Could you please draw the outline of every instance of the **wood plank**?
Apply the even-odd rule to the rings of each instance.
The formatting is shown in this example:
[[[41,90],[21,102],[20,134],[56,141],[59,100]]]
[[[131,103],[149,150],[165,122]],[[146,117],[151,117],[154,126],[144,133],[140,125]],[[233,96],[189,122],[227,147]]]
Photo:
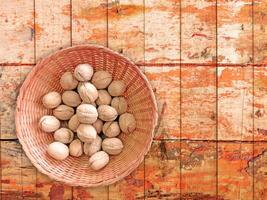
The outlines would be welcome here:
[[[181,25],[181,61],[184,63],[216,63],[216,0],[198,0],[190,1],[186,0],[182,1],[182,5],[181,9],[182,14]]]
[[[31,200],[36,200],[36,199],[38,196],[36,192],[36,178],[37,170],[32,164],[29,159],[25,154],[24,151],[22,151],[21,156],[21,175],[22,185],[22,189],[23,195],[22,193],[23,198]]]
[[[159,63],[180,63],[180,0],[167,0],[163,1],[151,0],[146,0],[145,3],[145,62],[150,64]]]
[[[17,138],[16,134],[15,133],[15,115],[16,101],[20,87],[22,84],[25,78],[33,66],[1,66],[0,69],[0,100],[1,98],[0,107],[0,124],[1,128],[0,137],[2,139],[13,139]]]
[[[1,141],[1,190],[1,195],[0,195],[2,199],[27,199],[31,200],[37,198],[36,189],[36,170],[22,151],[21,146],[18,141]]]
[[[244,67],[240,66],[231,67],[227,66],[223,67],[219,66],[218,69],[218,139],[223,140],[248,140],[253,141],[253,133],[252,129],[253,119],[253,96],[252,92],[253,84],[252,82],[253,78],[253,70],[251,66]]]
[[[37,199],[47,200],[52,199],[59,200],[64,199],[68,200],[72,199],[72,187],[68,186],[58,182],[52,180],[47,176],[39,172],[38,171],[36,178],[36,182],[37,194],[38,198]]]
[[[108,0],[108,47],[116,51],[121,53],[132,60],[137,63],[144,63],[144,1],[142,0]]]
[[[72,195],[73,200],[85,200],[89,199],[103,200],[107,200],[108,198],[108,187],[101,187],[91,188],[77,187],[73,187],[73,197]]]
[[[136,170],[122,180],[114,184],[109,186],[109,192],[108,199],[111,200],[123,200],[127,199],[128,200],[143,199],[144,197],[144,162],[139,165],[139,166]]]
[[[181,69],[181,138],[186,139],[202,139],[207,140],[216,138],[216,73],[216,68],[213,66],[183,66],[182,64]]]
[[[35,0],[35,10],[36,14],[35,15],[36,19],[35,19],[36,49],[36,56],[37,60],[46,56],[55,51],[64,47],[70,46],[71,42],[70,25],[70,0],[55,1],[51,0],[44,1],[40,0]]]
[[[218,18],[217,22],[218,26],[218,61],[224,63],[233,63],[237,64],[250,63],[252,62],[252,0],[240,0],[234,1],[222,0],[218,0]]]
[[[72,44],[75,45],[79,44],[92,43],[107,46],[108,41],[107,40],[107,9],[108,3],[107,5],[107,0],[102,0],[98,1],[90,0],[86,1],[82,0],[72,0]]]
[[[70,21],[70,0],[55,1],[51,0],[46,1],[36,0],[35,3],[35,10],[36,22],[35,26],[36,34],[36,58],[38,59],[42,58],[51,53],[63,47],[70,46],[71,42]],[[52,180],[45,175],[37,171],[36,179],[36,183],[38,199],[72,199],[72,187],[57,182]]]
[[[267,66],[263,66],[257,67],[255,65],[254,70],[254,140],[257,141],[266,141],[267,139],[267,130],[266,126],[267,118],[267,99],[266,95],[267,89]]]
[[[0,63],[34,63],[34,29],[33,25],[34,17],[33,19],[34,13],[34,1],[4,1],[4,0],[0,2],[0,47],[0,53],[1,57],[0,59]]]
[[[11,141],[0,141],[1,145],[1,191],[1,199],[22,199],[22,188],[21,163],[21,147],[17,142]]]
[[[253,165],[254,170],[254,199],[257,200],[262,200],[266,199],[267,193],[266,187],[267,183],[267,169],[266,165],[267,161],[267,143],[265,142],[255,142],[254,145],[254,159],[249,162],[249,170],[251,171]]]
[[[267,63],[267,40],[266,36],[267,28],[267,15],[266,17],[267,9],[267,1],[263,0],[254,0],[254,8],[253,12],[254,16],[254,63],[258,64]]]
[[[253,143],[246,143],[238,142],[240,143],[224,142],[220,142],[218,145],[218,195],[224,199],[229,199],[242,200],[244,199],[249,200],[253,200],[253,174],[248,169],[248,163],[252,160],[253,156]]]
[[[155,94],[158,107],[159,119],[158,126],[155,131],[154,136],[155,139],[174,139],[180,137],[180,121],[179,123],[180,117],[180,66],[170,66],[172,67],[164,66],[150,66],[148,67],[144,67],[144,72],[151,84]]]
[[[148,154],[145,158],[145,199],[153,200],[162,199],[180,199],[180,143],[178,140],[174,141],[154,141],[150,150]]]
[[[216,142],[192,141],[187,141],[182,141],[181,144],[181,189],[182,199],[216,199]]]

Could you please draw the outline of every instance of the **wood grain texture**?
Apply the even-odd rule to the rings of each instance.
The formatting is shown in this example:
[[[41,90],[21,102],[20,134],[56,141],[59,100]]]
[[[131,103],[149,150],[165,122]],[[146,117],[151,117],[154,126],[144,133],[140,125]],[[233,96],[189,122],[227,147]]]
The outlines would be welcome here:
[[[51,0],[44,1],[40,0],[35,0],[35,22],[36,56],[37,60],[44,57],[61,48],[69,46],[71,42],[70,33],[70,0],[55,1]]]
[[[38,198],[38,194],[36,192],[36,178],[37,170],[32,164],[22,149],[21,160],[21,174],[22,188],[23,196],[25,199],[34,200],[37,198]]]
[[[33,25],[34,19],[34,3],[32,0],[26,1],[9,1],[1,0],[0,3],[0,53],[1,57],[0,59],[0,63],[34,63],[34,29]]]
[[[254,8],[253,12],[254,16],[254,63],[259,64],[267,63],[267,40],[266,36],[267,28],[267,18],[266,14],[267,10],[267,1],[263,0],[254,0]]]
[[[181,60],[183,63],[216,63],[216,0],[181,0],[181,17]]]
[[[182,141],[181,144],[181,189],[182,199],[216,199],[216,142],[190,141]]]
[[[22,184],[21,167],[20,169],[21,163],[21,147],[18,143],[14,142],[9,142],[1,141],[1,193],[1,199],[22,199],[21,194],[22,196]]]
[[[252,63],[252,0],[240,0],[234,1],[222,0],[218,0],[218,18],[217,22],[218,26],[218,61],[224,63],[240,64],[245,63]]]
[[[216,78],[216,68],[213,66],[183,66],[182,64],[181,69],[181,138],[186,139],[198,139],[211,140],[216,138]]]
[[[107,46],[107,30],[108,32],[107,25],[107,17],[108,1],[106,0],[95,1],[93,0],[86,1],[82,0],[72,0],[72,45],[91,43]]]
[[[108,0],[108,47],[116,51],[121,53],[137,63],[144,63],[144,0]]]
[[[1,195],[1,199],[5,200],[16,199],[35,199],[37,198],[35,182],[36,182],[36,176],[32,176],[36,174],[36,170],[31,164],[28,159],[22,151],[21,146],[17,141],[1,141],[1,190],[2,188]]]
[[[240,66],[231,67],[228,66],[224,67],[219,67],[218,70],[218,135],[218,140],[238,140],[240,141],[245,140],[253,140],[253,100],[253,70],[251,66],[242,67]]]
[[[101,200],[105,200],[109,199],[108,196],[108,187],[103,187],[91,188],[77,187],[73,187],[73,191],[72,196],[73,200],[83,200],[92,199]]]
[[[180,0],[167,0],[163,1],[151,0],[147,0],[145,3],[145,62],[150,64],[159,63],[180,63]]]
[[[129,200],[142,199],[144,198],[144,162],[139,165],[139,166],[136,170],[122,180],[114,184],[109,186],[109,192],[108,199],[111,200],[123,200],[125,199]]]
[[[267,129],[266,125],[267,119],[267,103],[266,99],[267,85],[267,67],[265,66],[262,66],[258,67],[254,67],[254,140],[257,141],[266,141],[267,139]]]
[[[267,160],[267,143],[265,142],[255,142],[254,145],[254,159],[249,162],[249,164],[250,170],[249,168],[250,171],[253,165],[254,171],[254,199],[257,200],[262,200],[266,199],[267,193],[266,185],[267,183],[267,164],[266,166]]]
[[[168,138],[176,139],[180,137],[180,120],[179,122],[180,116],[180,67],[178,66],[167,67],[167,66],[158,67],[154,67],[145,67],[144,70],[145,74],[149,80],[155,93],[156,99],[158,105],[159,117],[158,125],[155,131],[155,139],[159,139]]]
[[[153,200],[162,199],[180,199],[180,141],[154,141],[150,150],[148,154],[145,159],[145,199]]]
[[[236,143],[220,142],[218,145],[218,192],[219,196],[223,197],[223,199],[248,200],[253,200],[253,173],[249,168],[250,162],[253,157],[253,143],[244,143],[240,142]]]
[[[15,133],[15,117],[16,99],[18,95],[20,87],[22,84],[28,73],[29,73],[33,66],[0,66],[0,100],[1,98],[0,107],[0,127],[1,125],[0,132],[0,138],[3,139],[13,139],[17,138],[16,134]]]
[[[72,199],[72,189],[71,187],[55,181],[51,180],[50,178],[43,174],[39,172],[37,172],[36,181],[36,187],[38,199],[47,200],[51,199],[60,200],[68,200]]]

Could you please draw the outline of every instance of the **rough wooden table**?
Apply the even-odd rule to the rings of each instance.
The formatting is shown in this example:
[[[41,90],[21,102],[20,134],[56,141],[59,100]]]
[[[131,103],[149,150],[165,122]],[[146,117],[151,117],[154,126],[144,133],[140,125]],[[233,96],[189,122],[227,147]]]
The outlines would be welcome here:
[[[144,0],[97,0],[44,0],[0,0],[0,90],[1,175],[1,199],[90,199],[103,200],[162,199],[213,200],[217,199],[234,200],[267,200],[267,57],[267,0],[261,0]],[[136,171],[122,181],[108,187],[90,188],[70,187],[49,179],[34,168],[23,152],[15,134],[14,111],[19,88],[26,76],[38,60],[55,51],[64,47],[88,43],[94,43],[103,45],[122,53],[136,62],[150,80],[155,92],[160,114],[159,125],[156,130],[153,144],[149,153]]]

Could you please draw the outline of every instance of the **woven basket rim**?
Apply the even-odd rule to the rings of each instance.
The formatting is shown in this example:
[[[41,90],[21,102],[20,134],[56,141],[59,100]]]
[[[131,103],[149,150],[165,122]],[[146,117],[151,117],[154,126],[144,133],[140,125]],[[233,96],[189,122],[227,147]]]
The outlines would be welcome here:
[[[38,61],[35,66],[27,76],[20,89],[19,94],[17,98],[17,104],[15,114],[16,133],[19,140],[25,153],[30,160],[33,165],[41,172],[51,178],[57,181],[65,183],[72,186],[93,187],[104,186],[112,184],[122,179],[127,176],[137,168],[141,163],[144,159],[145,156],[148,152],[151,146],[153,140],[155,127],[157,126],[158,122],[158,110],[154,93],[152,88],[147,78],[135,63],[128,58],[110,49],[103,46],[93,44],[87,45],[77,45],[70,47],[65,48],[57,51]],[[20,107],[24,97],[26,89],[30,85],[33,80],[34,75],[36,75],[41,68],[53,58],[60,54],[72,51],[84,49],[93,49],[101,50],[108,53],[116,56],[122,59],[131,64],[131,65],[138,74],[144,81],[149,91],[152,104],[153,114],[152,130],[150,131],[151,137],[145,146],[142,154],[131,163],[131,168],[126,169],[118,176],[114,176],[114,178],[104,181],[90,184],[76,183],[70,180],[66,180],[65,181],[63,177],[59,177],[48,171],[43,168],[35,159],[32,155],[30,149],[31,149],[24,140],[23,136],[20,133],[21,126],[19,122]]]

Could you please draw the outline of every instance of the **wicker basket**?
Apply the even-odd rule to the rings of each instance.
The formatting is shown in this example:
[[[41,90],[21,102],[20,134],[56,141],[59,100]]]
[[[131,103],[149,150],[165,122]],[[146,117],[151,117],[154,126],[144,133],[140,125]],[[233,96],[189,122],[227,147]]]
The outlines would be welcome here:
[[[93,45],[82,45],[61,50],[40,61],[34,68],[28,76],[20,89],[20,93],[17,101],[16,116],[16,121],[17,135],[22,146],[26,154],[37,169],[51,178],[68,184],[73,186],[96,187],[111,184],[123,178],[131,173],[141,163],[149,149],[152,141],[154,128],[157,122],[157,108],[153,92],[149,83],[138,67],[126,58],[106,48]],[[111,157],[109,164],[104,168],[99,171],[94,171],[89,168],[88,163],[88,157],[84,155],[78,159],[70,156],[64,161],[57,161],[48,156],[46,152],[47,147],[53,140],[53,134],[49,134],[42,131],[38,128],[38,122],[41,116],[48,114],[52,114],[52,110],[47,109],[42,105],[41,100],[42,96],[48,92],[53,90],[62,93],[63,91],[59,83],[60,76],[66,71],[73,71],[75,66],[81,63],[88,63],[92,65],[95,70],[106,70],[111,73],[114,79],[122,79],[127,85],[127,89],[125,96],[129,105],[129,112],[133,113],[137,121],[137,128],[133,133],[129,134],[121,133],[120,138],[123,142],[125,147],[120,155]]]

